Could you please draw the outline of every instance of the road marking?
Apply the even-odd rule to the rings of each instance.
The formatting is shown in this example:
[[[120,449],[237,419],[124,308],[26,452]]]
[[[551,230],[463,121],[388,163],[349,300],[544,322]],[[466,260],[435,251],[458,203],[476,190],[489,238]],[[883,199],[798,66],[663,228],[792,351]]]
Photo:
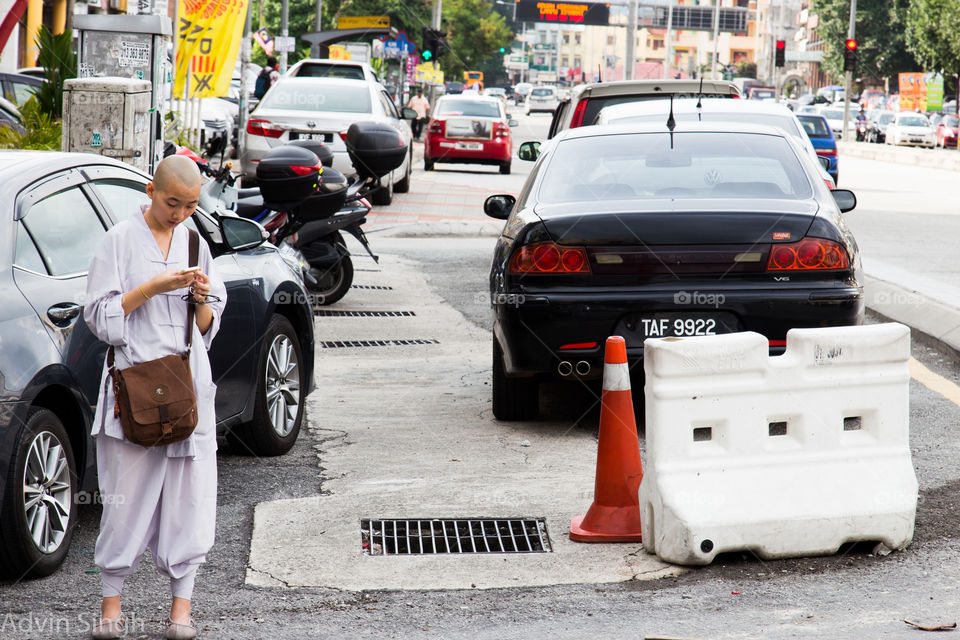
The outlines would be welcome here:
[[[941,395],[960,407],[960,386],[932,371],[914,358],[912,356],[909,361],[910,376],[929,389]]]

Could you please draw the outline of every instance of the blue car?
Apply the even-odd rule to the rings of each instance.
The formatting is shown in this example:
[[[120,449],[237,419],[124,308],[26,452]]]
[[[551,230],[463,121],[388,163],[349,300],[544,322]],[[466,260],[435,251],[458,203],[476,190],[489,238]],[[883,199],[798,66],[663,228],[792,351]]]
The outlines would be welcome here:
[[[830,164],[827,170],[836,185],[838,182],[838,160],[836,140],[826,119],[822,115],[802,114],[796,115],[802,124],[818,155],[829,160]]]

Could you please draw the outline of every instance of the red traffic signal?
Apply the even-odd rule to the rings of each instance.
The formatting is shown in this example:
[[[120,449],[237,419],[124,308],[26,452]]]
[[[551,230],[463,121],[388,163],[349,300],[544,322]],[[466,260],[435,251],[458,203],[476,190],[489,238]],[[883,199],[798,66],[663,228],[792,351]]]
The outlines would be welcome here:
[[[777,40],[776,43],[776,49],[779,50],[784,50],[785,48],[785,41],[783,40]]]
[[[854,72],[856,67],[857,49],[858,44],[856,39],[850,38],[845,41],[844,60],[844,64],[843,68],[845,72]]]
[[[856,51],[858,44],[856,39],[846,39],[845,45],[846,49],[850,51]]]
[[[785,67],[785,48],[786,44],[784,40],[777,40],[775,44],[775,67]]]

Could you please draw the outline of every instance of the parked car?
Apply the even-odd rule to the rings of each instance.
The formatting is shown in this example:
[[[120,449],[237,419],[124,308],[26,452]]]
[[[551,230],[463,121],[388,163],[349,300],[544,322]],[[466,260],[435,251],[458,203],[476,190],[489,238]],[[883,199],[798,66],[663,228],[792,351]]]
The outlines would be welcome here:
[[[951,115],[947,115],[942,118],[937,126],[936,133],[936,146],[943,147],[956,147],[958,139],[958,125],[960,125],[960,120],[957,116]]]
[[[625,337],[631,369],[642,372],[643,342],[647,337],[679,337],[754,330],[768,337],[771,355],[784,352],[787,331],[793,328],[860,324],[864,311],[861,264],[856,243],[841,214],[856,205],[852,191],[830,191],[820,178],[817,165],[797,139],[778,128],[750,123],[681,121],[671,132],[662,122],[570,129],[543,147],[518,199],[511,195],[490,196],[483,205],[487,216],[507,220],[494,251],[489,280],[493,312],[493,413],[500,420],[530,419],[538,413],[538,388],[541,380],[598,378],[602,375],[604,340],[612,334]],[[535,143],[524,142],[518,151],[521,159],[535,157]]]
[[[525,82],[521,82],[514,86],[514,101],[517,106],[523,104],[533,88],[532,84]]]
[[[0,98],[0,127],[7,127],[12,128],[20,133],[24,132],[21,115],[16,105],[4,98]]]
[[[822,107],[817,112],[826,119],[834,135],[837,140],[841,139],[843,134],[843,110],[842,106],[831,105]],[[851,131],[855,129],[856,123],[856,111],[851,110],[849,118]]]
[[[787,133],[804,148],[812,161],[818,165],[822,181],[831,189],[835,187],[835,182],[818,156],[816,150],[797,116],[783,105],[766,101],[733,100],[718,98],[690,99],[673,100],[672,111],[676,122],[721,122],[755,123],[778,127]],[[638,103],[625,103],[606,107],[598,114],[596,124],[601,125],[607,124],[648,123],[664,122],[672,107],[664,101],[645,101]]]
[[[499,166],[501,174],[510,174],[513,145],[510,127],[518,124],[508,119],[502,100],[494,97],[475,97],[460,95],[441,97],[434,106],[431,119],[425,128],[424,167],[426,171],[432,170],[437,162],[450,163],[492,164]]]
[[[78,494],[97,488],[95,441],[90,434],[107,346],[93,335],[83,320],[86,273],[93,252],[108,228],[134,214],[148,200],[144,188],[150,178],[128,166],[96,154],[0,151],[0,191],[8,209],[7,222],[0,226],[3,250],[0,283],[4,305],[0,357],[0,508],[0,575],[48,575],[57,569],[66,555],[77,516]],[[233,216],[215,217],[199,210],[185,224],[196,229],[209,246],[228,293],[227,306],[209,353],[214,380],[218,386],[216,409],[218,428],[242,454],[275,455],[288,451],[299,435],[306,396],[314,388],[314,336],[312,311],[301,278],[272,245],[262,245],[265,234],[258,224]],[[277,373],[275,362],[287,363],[284,372]]]
[[[936,145],[936,134],[929,122],[923,115],[911,112],[899,112],[887,128],[885,143],[894,145],[921,146],[932,148]]]
[[[270,149],[293,140],[311,139],[323,141],[334,155],[332,167],[349,176],[357,174],[347,152],[346,136],[349,125],[359,121],[376,121],[386,123],[397,130],[412,151],[412,134],[408,123],[403,120],[417,117],[412,109],[403,109],[403,118],[383,86],[366,80],[283,76],[271,87],[251,114],[244,134],[246,143],[241,159],[241,169],[245,176],[255,176],[258,162]],[[387,205],[392,201],[393,191],[403,193],[409,190],[412,156],[408,156],[403,166],[383,177],[384,186],[371,197],[374,204]]]
[[[483,88],[485,89],[481,92],[481,96],[494,97],[499,99],[505,103],[506,99],[506,90],[502,87],[488,87]]]
[[[764,86],[754,86],[749,89],[747,93],[746,98],[750,100],[776,100],[776,90],[774,87]]]
[[[0,84],[2,88],[3,97],[12,102],[18,107],[22,107],[31,97],[33,97],[45,81],[42,77],[31,75],[15,73],[0,73]]]
[[[818,156],[829,161],[827,171],[833,179],[834,184],[838,184],[838,158],[836,141],[829,125],[823,116],[807,114],[798,114],[797,118],[801,123]]]
[[[880,111],[868,120],[868,125],[867,129],[866,142],[881,143],[885,142],[887,127],[896,118],[896,113],[892,111]]]
[[[536,112],[542,112],[553,113],[559,103],[559,99],[557,89],[552,86],[538,86],[532,88],[525,101],[525,114],[529,115]]]
[[[292,77],[315,77],[365,80],[369,82],[378,82],[378,78],[370,65],[365,63],[348,60],[334,59],[311,59],[300,60],[289,68],[285,75]]]
[[[445,83],[445,95],[456,95],[462,93],[464,89],[464,83],[457,81],[449,81]]]
[[[567,129],[592,124],[603,107],[618,104],[668,98],[671,94],[675,97],[713,97],[736,98],[740,97],[740,91],[734,82],[706,80],[702,81],[686,80],[634,80],[594,83],[578,85],[572,89],[570,99],[559,104],[548,132],[548,139]]]

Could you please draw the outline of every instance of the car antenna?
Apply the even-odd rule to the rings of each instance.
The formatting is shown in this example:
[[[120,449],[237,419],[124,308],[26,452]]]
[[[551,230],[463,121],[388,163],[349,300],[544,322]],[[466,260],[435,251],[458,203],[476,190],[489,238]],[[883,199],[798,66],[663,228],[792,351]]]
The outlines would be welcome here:
[[[673,133],[676,126],[676,122],[674,117],[673,108],[673,96],[674,95],[670,94],[670,111],[666,125],[670,133],[670,148],[673,149]]]
[[[696,107],[698,114],[698,121],[702,121],[702,99],[703,75],[701,74],[698,93],[698,101]]]

